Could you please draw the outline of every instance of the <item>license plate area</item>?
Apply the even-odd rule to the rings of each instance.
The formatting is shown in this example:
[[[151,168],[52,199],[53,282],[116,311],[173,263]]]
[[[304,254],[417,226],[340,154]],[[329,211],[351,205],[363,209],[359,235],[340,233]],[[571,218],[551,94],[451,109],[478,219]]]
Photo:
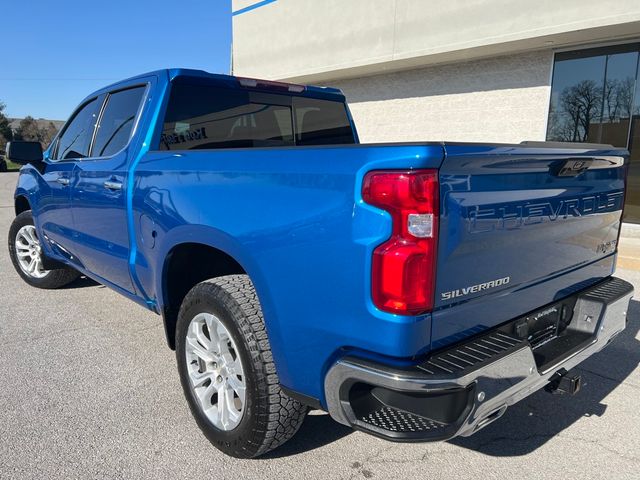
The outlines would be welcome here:
[[[579,295],[574,295],[561,301],[553,303],[519,318],[503,327],[503,331],[528,342],[531,346],[538,369],[543,372],[581,348],[592,339],[593,333],[577,327],[577,320],[574,316],[574,309]]]
[[[548,342],[553,340],[567,328],[571,322],[577,297],[572,297],[545,307],[518,319],[511,326],[511,334],[522,340],[526,340],[530,343],[533,350],[538,349]]]

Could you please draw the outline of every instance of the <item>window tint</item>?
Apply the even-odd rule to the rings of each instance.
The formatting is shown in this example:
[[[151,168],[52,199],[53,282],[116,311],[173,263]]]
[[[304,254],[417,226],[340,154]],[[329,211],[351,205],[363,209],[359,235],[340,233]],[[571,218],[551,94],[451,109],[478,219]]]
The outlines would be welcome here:
[[[623,221],[640,223],[640,77],[639,73],[640,43],[623,45],[558,53],[555,57],[547,136],[547,140],[605,143],[628,148],[630,152],[626,202]]]
[[[596,128],[601,142],[627,148],[627,140],[632,113],[636,66],[638,61],[638,52],[628,52],[609,55],[607,59],[606,77],[603,94],[603,110],[601,122]]]
[[[351,144],[355,142],[353,133],[344,104],[340,102],[301,97],[294,97],[293,103],[296,116],[296,144],[301,145]]]
[[[188,85],[178,84],[173,86],[161,138],[160,149],[204,149],[260,147],[293,145],[293,133],[290,107],[279,105],[273,105],[251,101],[247,92],[200,85]]]
[[[96,137],[92,151],[92,157],[98,157],[109,156],[115,154],[126,146],[129,140],[134,124],[135,118],[145,89],[144,85],[110,94],[97,130]]]
[[[264,147],[279,146],[337,144],[354,144],[353,134],[344,104],[338,102],[286,95],[269,94],[247,90],[221,88],[209,85],[197,85],[173,84],[161,137],[160,148],[166,150]]]
[[[605,56],[583,58],[569,58],[555,63],[552,84],[551,102],[548,126],[547,139],[551,140],[575,142],[598,142],[597,135],[592,124],[599,123],[602,107],[602,95],[604,80]]]
[[[62,134],[58,141],[54,158],[58,160],[78,158],[84,158],[88,156],[91,141],[95,125],[101,104],[97,99],[93,99],[82,107],[77,112]]]

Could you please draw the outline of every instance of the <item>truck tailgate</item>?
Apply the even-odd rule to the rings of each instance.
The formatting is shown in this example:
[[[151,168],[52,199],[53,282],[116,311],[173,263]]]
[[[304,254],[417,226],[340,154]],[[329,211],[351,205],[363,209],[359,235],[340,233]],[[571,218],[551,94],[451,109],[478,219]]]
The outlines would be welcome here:
[[[446,156],[440,171],[440,191],[441,205],[435,304],[432,329],[432,348],[439,348],[543,306],[588,286],[611,274],[614,269],[616,246],[622,213],[627,152],[613,147],[561,148],[536,144],[506,146],[446,144]]]

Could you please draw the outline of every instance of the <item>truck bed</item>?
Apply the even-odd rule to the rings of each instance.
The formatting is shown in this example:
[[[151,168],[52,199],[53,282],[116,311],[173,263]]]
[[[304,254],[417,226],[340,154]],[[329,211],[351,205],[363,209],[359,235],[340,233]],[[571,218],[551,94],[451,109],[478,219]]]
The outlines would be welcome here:
[[[367,144],[338,146],[151,152],[136,166],[133,205],[137,238],[147,238],[145,217],[153,218],[158,235],[153,252],[142,245],[136,256],[135,274],[147,299],[157,299],[161,273],[153,259],[167,255],[173,235],[196,236],[203,232],[240,262],[254,280],[274,342],[274,352],[283,384],[320,399],[324,361],[345,347],[407,360],[471,336],[602,280],[612,274],[621,215],[625,152],[607,147],[584,149],[518,145],[490,145],[426,142],[406,144]],[[391,228],[388,214],[363,202],[360,188],[366,171],[411,169],[439,169],[441,207],[434,312],[407,318],[378,310],[371,302],[371,259],[373,250],[388,238]],[[555,169],[571,159],[599,159],[579,176],[556,176]],[[509,277],[503,284],[444,299],[443,294],[468,289]],[[605,202],[592,212],[585,209],[584,202],[591,197]]]

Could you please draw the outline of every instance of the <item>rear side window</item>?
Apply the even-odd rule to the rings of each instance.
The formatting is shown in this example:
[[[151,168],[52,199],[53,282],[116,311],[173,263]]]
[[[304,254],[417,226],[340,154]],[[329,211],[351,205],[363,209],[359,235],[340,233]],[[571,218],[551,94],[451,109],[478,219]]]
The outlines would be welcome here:
[[[173,84],[160,141],[160,150],[173,150],[291,146],[298,144],[313,145],[333,143],[354,143],[353,135],[343,103],[294,97],[283,95],[265,94],[248,90],[222,88],[209,85]]]
[[[301,145],[350,144],[354,144],[354,136],[344,103],[303,97],[294,97],[293,103],[296,119],[296,144]]]
[[[97,99],[93,99],[80,108],[66,127],[59,139],[52,159],[56,160],[75,159],[79,159],[88,157],[91,140],[101,104]]]
[[[139,86],[110,94],[103,112],[97,131],[92,154],[93,157],[99,157],[110,156],[122,150],[127,144],[131,135],[138,110],[146,87],[144,86]]]

